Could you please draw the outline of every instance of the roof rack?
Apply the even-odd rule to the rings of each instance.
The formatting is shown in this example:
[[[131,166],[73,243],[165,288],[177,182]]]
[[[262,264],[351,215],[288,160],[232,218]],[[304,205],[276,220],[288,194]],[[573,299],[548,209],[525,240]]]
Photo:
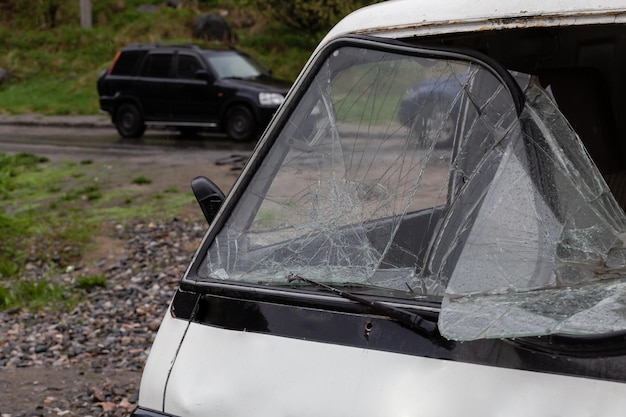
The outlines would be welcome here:
[[[198,52],[205,51],[210,51],[214,52],[223,51],[229,51],[240,52],[235,46],[231,45],[223,45],[209,46],[205,48],[195,44],[185,43],[131,43],[119,48],[127,50],[128,49],[147,50],[163,48],[176,49],[184,49],[193,50]]]
[[[200,46],[193,44],[178,44],[174,43],[170,44],[166,43],[130,43],[132,44],[125,45],[124,48],[184,48],[198,50],[203,50]]]

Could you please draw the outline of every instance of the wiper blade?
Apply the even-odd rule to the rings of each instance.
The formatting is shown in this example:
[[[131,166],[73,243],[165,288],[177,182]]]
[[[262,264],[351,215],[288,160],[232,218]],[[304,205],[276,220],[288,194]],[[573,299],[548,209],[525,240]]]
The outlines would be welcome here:
[[[227,79],[242,80],[251,80],[256,79],[259,77],[257,76],[225,76],[221,78],[223,79]]]
[[[407,310],[389,306],[381,302],[357,295],[326,284],[321,283],[301,276],[296,274],[288,274],[286,277],[289,282],[300,281],[322,288],[339,296],[359,303],[368,306],[373,310],[382,314],[396,321],[402,325],[412,330],[437,342],[441,345],[448,345],[450,342],[443,338],[440,334],[437,328],[437,324],[423,318],[419,315]]]

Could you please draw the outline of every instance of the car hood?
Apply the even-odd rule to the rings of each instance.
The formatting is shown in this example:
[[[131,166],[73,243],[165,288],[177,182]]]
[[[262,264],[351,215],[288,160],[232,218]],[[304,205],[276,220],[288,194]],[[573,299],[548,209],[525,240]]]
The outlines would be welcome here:
[[[290,82],[269,76],[259,76],[261,77],[247,79],[239,78],[225,78],[218,81],[220,85],[231,87],[245,88],[251,91],[266,92],[274,92],[283,94],[283,95],[287,93],[291,86]]]

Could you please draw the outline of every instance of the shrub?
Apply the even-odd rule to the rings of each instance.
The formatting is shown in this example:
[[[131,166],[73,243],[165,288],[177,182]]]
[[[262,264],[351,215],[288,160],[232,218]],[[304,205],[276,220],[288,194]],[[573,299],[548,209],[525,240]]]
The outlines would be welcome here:
[[[81,276],[76,279],[75,286],[82,289],[89,290],[98,287],[106,287],[107,281],[106,277],[99,275],[89,275],[87,276]]]
[[[140,184],[138,185],[145,184],[150,184],[152,181],[148,178],[142,175],[143,176],[141,176],[134,178],[132,182],[135,184]]]

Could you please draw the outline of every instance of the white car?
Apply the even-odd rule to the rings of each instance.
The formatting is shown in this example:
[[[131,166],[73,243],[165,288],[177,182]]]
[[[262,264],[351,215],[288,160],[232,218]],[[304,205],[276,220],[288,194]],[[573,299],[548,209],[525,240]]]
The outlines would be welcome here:
[[[192,186],[210,226],[164,317],[143,374],[136,417],[253,416],[257,417],[504,416],[620,416],[626,413],[626,220],[622,206],[626,201],[626,125],[619,122],[626,111],[626,2],[613,0],[536,1],[392,0],[358,10],[343,19],[321,42],[268,127],[230,194],[225,197],[208,179],[196,178]],[[396,115],[408,90],[433,79],[459,84],[444,110],[431,122],[401,123]],[[429,102],[416,101],[409,118],[424,118]],[[454,135],[449,146],[437,146],[440,134]],[[428,129],[426,136],[414,129]]]

